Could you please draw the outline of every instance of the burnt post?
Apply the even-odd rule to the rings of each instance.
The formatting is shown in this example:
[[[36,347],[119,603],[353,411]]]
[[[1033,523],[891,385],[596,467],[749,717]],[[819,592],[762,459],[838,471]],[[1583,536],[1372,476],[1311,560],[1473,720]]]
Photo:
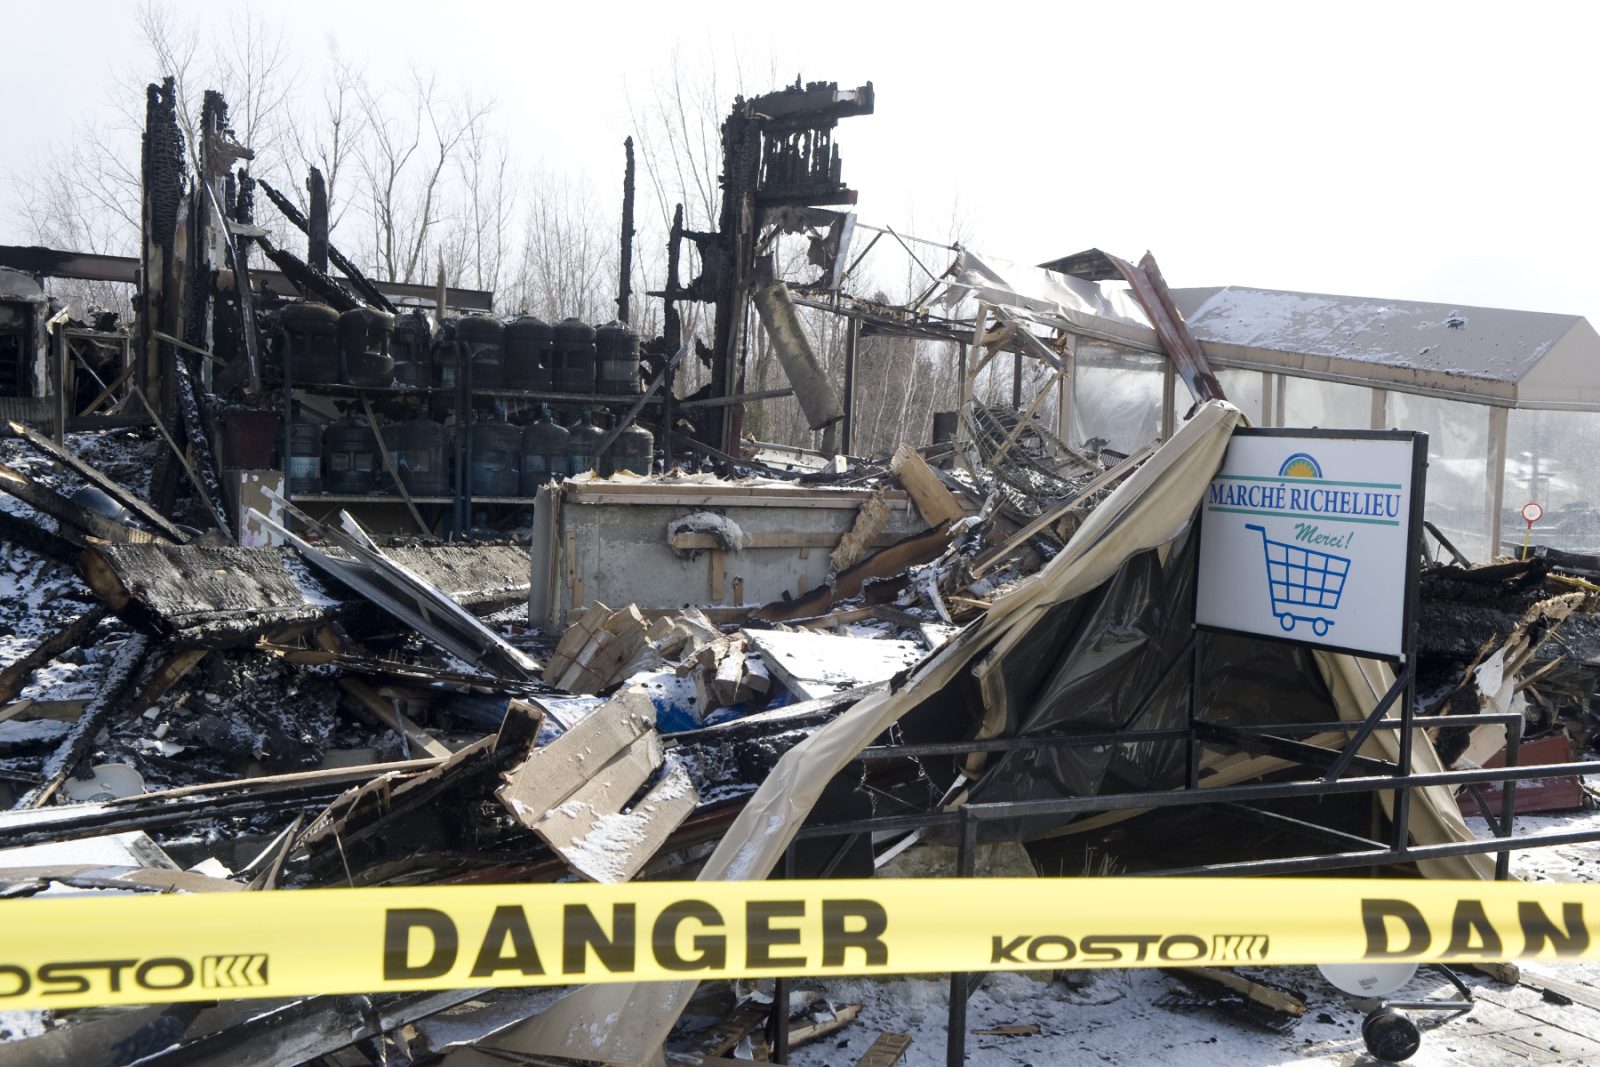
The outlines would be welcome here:
[[[635,170],[634,146],[631,136],[625,139],[625,167],[620,244],[619,285],[617,301],[618,319],[625,324],[630,320],[632,249],[634,236]]]
[[[329,208],[324,178],[318,168],[311,166],[307,182],[308,196],[308,263],[325,274],[329,268]]]

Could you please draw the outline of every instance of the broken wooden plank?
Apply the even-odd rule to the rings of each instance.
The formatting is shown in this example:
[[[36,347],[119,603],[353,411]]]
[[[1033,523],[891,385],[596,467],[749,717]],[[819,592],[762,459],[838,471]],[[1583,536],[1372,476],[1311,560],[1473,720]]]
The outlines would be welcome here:
[[[855,1020],[862,1010],[862,1004],[846,1004],[837,1008],[831,1018],[819,1021],[813,1021],[790,1028],[789,1041],[791,1048],[819,1039],[848,1025]]]
[[[0,705],[13,700],[27,684],[29,679],[36,671],[70,649],[82,646],[98,624],[110,612],[104,605],[96,605],[81,614],[70,623],[54,632],[26,655],[8,665],[0,674]]]
[[[208,649],[181,649],[172,654],[163,665],[147,682],[125,711],[125,716],[129,718],[141,714],[156,703],[202,659],[207,655]]]
[[[566,844],[558,847],[547,834],[541,833],[573,871],[591,881],[614,884],[629,881],[639,872],[698,805],[700,797],[682,764],[675,761],[642,799],[625,813],[600,814],[582,834],[570,835]],[[576,794],[547,817],[546,827],[559,821],[560,815],[581,798]],[[615,762],[602,770],[602,775],[610,775]]]
[[[930,526],[938,526],[947,521],[955,521],[966,517],[968,513],[918,453],[907,444],[901,443],[891,461],[891,470],[912,499],[923,518]]]
[[[1205,996],[1212,998],[1211,1006],[1238,1014],[1247,1020],[1274,1030],[1283,1030],[1294,1025],[1307,1011],[1307,1002],[1296,994],[1224,969],[1204,967],[1164,969],[1169,973]]]
[[[856,1063],[855,1067],[892,1067],[901,1061],[912,1043],[912,1038],[909,1034],[893,1032],[885,1032],[879,1034],[873,1043]]]
[[[452,754],[450,749],[424,730],[368,684],[358,679],[345,677],[339,679],[339,687],[370,714],[401,735],[407,740],[412,749],[418,749],[430,756],[444,758]]]
[[[763,1025],[771,1013],[771,1005],[751,998],[742,1002],[725,1018],[695,1035],[683,1053],[690,1057],[702,1057],[701,1062],[708,1062],[722,1058],[736,1047],[742,1039]]]
[[[999,1036],[1010,1037],[1039,1035],[1042,1029],[1039,1024],[1010,1024],[978,1029],[971,1031],[974,1035],[983,1036]]]
[[[785,621],[822,615],[836,602],[856,596],[869,580],[896,577],[903,574],[911,567],[937,559],[948,548],[949,524],[941,524],[933,529],[904,538],[838,574],[832,584],[821,586],[800,597],[774,601],[749,613],[751,619],[766,621]]]
[[[558,805],[550,808],[530,827],[579,874],[597,881],[619,881],[624,879],[608,877],[609,872],[596,856],[588,862],[574,862],[570,857],[585,853],[578,842],[595,829],[602,818],[620,813],[628,800],[640,789],[662,762],[663,754],[659,735],[652,730],[638,737],[624,750],[584,782]],[[593,876],[598,869],[600,877]]]
[[[653,727],[655,711],[648,695],[641,689],[629,689],[599,707],[550,744],[532,750],[523,762],[505,774],[505,783],[495,794],[523,825],[531,829],[551,810],[569,797],[627,747]]]

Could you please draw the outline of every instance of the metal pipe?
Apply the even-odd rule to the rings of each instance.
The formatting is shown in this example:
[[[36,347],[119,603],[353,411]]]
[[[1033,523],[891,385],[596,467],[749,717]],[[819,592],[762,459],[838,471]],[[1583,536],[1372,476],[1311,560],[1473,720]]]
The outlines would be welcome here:
[[[952,972],[949,981],[949,1007],[947,1037],[947,1067],[963,1067],[965,1060],[969,993],[968,976],[965,972]],[[961,810],[961,828],[958,845],[956,877],[971,878],[975,871],[975,855],[977,840],[977,821],[969,815],[970,809],[964,806]]]

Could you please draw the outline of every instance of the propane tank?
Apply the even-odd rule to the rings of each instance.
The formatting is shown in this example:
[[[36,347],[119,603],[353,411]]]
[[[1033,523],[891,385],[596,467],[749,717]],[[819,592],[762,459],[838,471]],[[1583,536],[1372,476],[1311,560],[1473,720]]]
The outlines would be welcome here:
[[[419,312],[414,311],[401,317],[396,321],[390,349],[395,360],[394,377],[397,384],[414,388],[429,388],[432,384],[432,330],[427,318]]]
[[[492,389],[503,388],[505,384],[502,360],[504,326],[498,319],[488,316],[475,315],[463,317],[458,321],[455,334],[462,358],[471,359],[472,385],[474,389]]]
[[[569,437],[568,448],[568,473],[573,476],[596,468],[598,446],[606,432],[593,423],[591,409],[583,409],[579,419],[568,428]]]
[[[622,431],[607,450],[611,458],[610,469],[614,471],[626,470],[639,475],[651,474],[654,458],[654,436],[635,422]]]
[[[522,432],[507,422],[501,414],[493,413],[475,418],[469,430],[471,453],[469,476],[472,494],[490,497],[508,497],[517,495],[520,487],[519,460]]]
[[[377,472],[380,462],[377,453],[378,444],[372,428],[365,419],[350,412],[328,427],[323,434],[325,483],[328,492],[339,494],[367,494],[377,491]]]
[[[569,431],[553,421],[548,405],[541,405],[539,417],[524,429],[521,442],[521,460],[520,489],[523,496],[535,496],[540,487],[551,480],[564,478],[569,470]]]
[[[552,327],[535,316],[525,314],[506,325],[502,358],[505,382],[508,388],[536,391],[550,391],[552,387],[551,368],[555,335]]]
[[[299,405],[295,403],[289,431],[289,455],[287,463],[289,494],[313,494],[323,492],[322,464],[323,448],[323,429],[321,425],[304,414]]]
[[[596,353],[594,328],[576,317],[569,317],[554,326],[553,389],[558,392],[581,394],[594,394],[596,384]]]
[[[344,312],[340,317],[340,332],[343,361],[343,381],[351,385],[385,387],[393,382],[394,361],[390,351],[394,325],[394,315],[373,308],[359,307]]]
[[[290,373],[293,385],[338,383],[340,370],[339,315],[332,307],[318,303],[301,303],[285,306],[278,314],[281,331],[282,357]]]
[[[595,391],[600,394],[615,395],[631,395],[639,392],[640,341],[637,334],[620,321],[614,320],[599,327],[595,333],[596,355],[596,378]]]
[[[447,430],[430,416],[425,406],[414,419],[403,422],[391,422],[383,428],[384,445],[401,482],[409,493],[419,496],[444,496],[450,493],[450,473],[447,461]]]

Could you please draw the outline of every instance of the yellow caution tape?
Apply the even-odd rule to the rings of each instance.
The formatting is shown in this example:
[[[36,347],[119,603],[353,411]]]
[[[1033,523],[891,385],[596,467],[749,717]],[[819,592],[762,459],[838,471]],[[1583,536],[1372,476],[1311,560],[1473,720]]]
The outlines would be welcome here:
[[[1048,879],[1042,878],[594,884],[348,889],[144,896],[97,894],[0,901],[0,1010],[322,994],[649,980],[1196,965],[1600,958],[1588,928],[1600,915],[1600,886],[1358,879]]]

